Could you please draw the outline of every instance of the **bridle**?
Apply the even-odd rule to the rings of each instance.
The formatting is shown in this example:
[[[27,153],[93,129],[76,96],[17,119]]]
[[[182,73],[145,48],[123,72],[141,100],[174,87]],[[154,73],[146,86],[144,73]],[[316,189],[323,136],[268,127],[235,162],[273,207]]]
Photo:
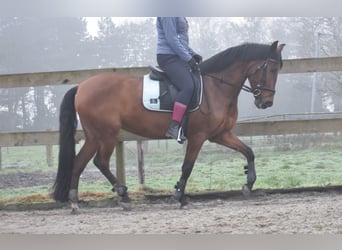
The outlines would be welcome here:
[[[273,96],[276,93],[275,89],[269,88],[265,86],[266,82],[267,70],[269,62],[280,63],[276,60],[271,58],[267,58],[266,60],[251,73],[247,75],[246,79],[248,79],[252,76],[256,74],[262,69],[262,73],[261,78],[258,82],[255,88],[250,87],[244,84],[239,84],[239,85],[231,83],[226,81],[222,78],[217,77],[213,75],[205,74],[207,76],[219,81],[219,83],[235,87],[243,90],[249,93],[252,93],[255,98],[258,98],[262,93],[262,91],[268,91],[272,93]]]
[[[264,90],[272,93],[272,95],[274,95],[276,91],[273,89],[265,86],[266,83],[267,69],[269,62],[279,63],[278,62],[278,61],[274,59],[268,58],[263,62],[263,64],[259,66],[250,74],[246,77],[248,78],[254,75],[259,71],[262,70],[262,73],[260,81],[259,81],[254,89],[245,85],[244,84],[242,88],[245,90],[247,86],[247,91],[253,94],[255,98],[259,97],[261,95]]]

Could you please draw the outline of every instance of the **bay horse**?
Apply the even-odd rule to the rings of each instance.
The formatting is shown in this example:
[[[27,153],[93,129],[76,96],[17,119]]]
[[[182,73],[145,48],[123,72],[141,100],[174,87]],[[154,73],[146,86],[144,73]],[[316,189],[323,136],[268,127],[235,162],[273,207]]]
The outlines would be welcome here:
[[[72,212],[78,212],[78,187],[80,175],[92,158],[95,165],[109,181],[121,199],[122,204],[129,204],[130,200],[126,186],[119,182],[110,170],[109,161],[117,142],[120,128],[146,138],[161,139],[166,139],[165,133],[171,120],[171,113],[150,111],[143,107],[142,102],[143,77],[134,77],[129,75],[114,73],[102,73],[86,80],[67,91],[61,103],[60,116],[60,133],[58,170],[52,193],[53,197],[56,201],[71,201]],[[238,100],[239,92],[243,89],[253,94],[255,106],[260,109],[265,109],[273,105],[276,84],[278,73],[282,66],[281,52],[285,44],[278,45],[278,40],[270,45],[253,43],[247,43],[229,48],[213,56],[200,64],[203,83],[203,99],[199,109],[189,114],[188,122],[187,145],[180,178],[176,185],[175,196],[182,208],[187,205],[185,194],[186,184],[203,143],[207,140],[214,142],[240,152],[247,160],[246,172],[247,176],[247,182],[243,187],[243,192],[250,192],[256,179],[253,150],[231,132],[238,116]],[[75,150],[75,133],[77,126],[77,112],[85,135],[85,142],[76,156]],[[248,78],[250,87],[244,84]]]

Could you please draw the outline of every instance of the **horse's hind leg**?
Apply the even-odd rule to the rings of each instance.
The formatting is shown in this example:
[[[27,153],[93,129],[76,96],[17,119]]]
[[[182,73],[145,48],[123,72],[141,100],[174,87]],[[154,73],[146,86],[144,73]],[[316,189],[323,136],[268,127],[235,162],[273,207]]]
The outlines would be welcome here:
[[[117,141],[109,139],[104,140],[106,141],[101,142],[101,144],[97,153],[94,159],[94,163],[105,177],[106,177],[113,187],[112,192],[116,191],[117,193],[121,198],[121,204],[125,210],[130,208],[129,204],[130,200],[130,199],[127,192],[127,187],[119,182],[118,180],[113,174],[110,170],[110,158],[112,154],[115,147],[116,142]]]
[[[74,162],[74,169],[73,167],[71,182],[69,194],[69,199],[71,203],[72,211],[74,214],[78,213],[79,208],[78,205],[78,189],[79,179],[81,174],[85,168],[88,162],[89,162],[96,152],[98,146],[94,142],[87,139],[77,155]]]

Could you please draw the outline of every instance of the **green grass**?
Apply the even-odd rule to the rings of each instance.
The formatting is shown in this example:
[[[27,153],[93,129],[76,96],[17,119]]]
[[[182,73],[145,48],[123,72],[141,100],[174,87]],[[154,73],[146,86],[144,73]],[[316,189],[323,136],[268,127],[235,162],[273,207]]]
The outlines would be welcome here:
[[[314,186],[337,185],[342,184],[342,175],[341,166],[342,154],[341,145],[337,144],[323,147],[316,146],[309,149],[299,149],[282,151],[268,145],[267,147],[261,143],[252,146],[256,156],[255,162],[257,178],[254,188],[284,188],[304,186]],[[214,190],[218,191],[240,189],[246,180],[243,167],[246,165],[246,161],[242,155],[234,151],[207,142],[203,147],[188,181],[187,191],[192,192]],[[145,161],[146,187],[165,191],[171,193],[181,174],[181,167],[184,155],[184,150],[182,146],[170,141],[164,141],[160,142],[150,141],[144,156]],[[0,176],[18,172],[51,171],[56,172],[58,146],[53,147],[54,157],[54,167],[48,167],[45,158],[45,147],[22,147],[2,148],[2,162],[3,168],[0,172]],[[126,181],[130,191],[137,191],[140,187],[138,183],[137,171],[136,146],[134,142],[125,143],[125,158],[127,177]],[[41,194],[48,194],[50,185],[34,188],[0,189],[0,200],[4,199]],[[79,192],[110,192],[111,186],[105,178],[94,181],[86,181],[81,178]],[[110,162],[115,165],[115,155]]]
[[[26,172],[43,171],[51,171],[53,168],[48,168],[45,155],[46,155],[46,151],[45,147],[41,146],[34,146],[30,147],[26,146],[24,147],[14,147],[2,148],[2,164],[3,168],[0,173],[1,174],[14,173],[18,171]],[[53,147],[54,159],[57,159],[57,154],[58,146]]]
[[[0,203],[2,200],[6,200],[13,199],[19,197],[26,197],[40,194],[44,195],[48,195],[48,193],[49,187],[45,186],[39,186],[41,187],[24,188],[6,189],[0,189]]]

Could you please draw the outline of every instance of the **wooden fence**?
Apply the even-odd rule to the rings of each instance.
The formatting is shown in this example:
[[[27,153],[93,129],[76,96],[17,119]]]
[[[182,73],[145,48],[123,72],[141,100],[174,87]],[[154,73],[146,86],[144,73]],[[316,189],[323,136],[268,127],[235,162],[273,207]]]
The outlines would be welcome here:
[[[136,67],[134,68],[113,68],[52,72],[30,73],[18,74],[0,75],[0,88],[30,87],[35,86],[56,85],[77,84],[93,75],[105,72],[116,72],[138,76],[142,76],[148,72],[148,68],[144,67]],[[301,120],[241,122],[237,123],[233,131],[238,135],[248,136],[265,135],[290,134],[297,133],[308,133],[341,132],[342,117],[330,119],[309,119]],[[47,152],[49,152],[47,159],[49,164],[52,145],[58,145],[58,131],[38,131],[36,132],[16,132],[0,133],[0,170],[1,168],[1,147],[18,146],[47,145]],[[298,73],[342,71],[342,57],[329,57],[325,58],[309,58],[284,60],[284,65],[281,74]],[[121,130],[120,141],[116,149],[117,171],[117,176],[123,182],[125,182],[125,172],[123,159],[124,159],[123,141],[139,141],[147,139]],[[82,131],[77,131],[76,138],[78,141],[84,138]]]

